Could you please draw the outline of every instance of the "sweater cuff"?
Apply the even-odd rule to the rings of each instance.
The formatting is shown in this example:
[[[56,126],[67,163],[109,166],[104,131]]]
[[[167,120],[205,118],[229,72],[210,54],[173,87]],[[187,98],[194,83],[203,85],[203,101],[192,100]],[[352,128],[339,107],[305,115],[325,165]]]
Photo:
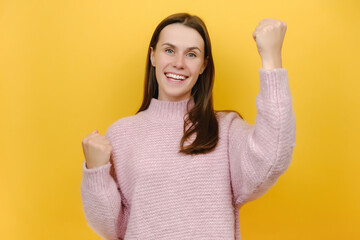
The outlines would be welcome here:
[[[110,170],[111,164],[110,162],[102,166],[96,168],[88,169],[86,166],[86,161],[84,161],[82,166],[83,170],[83,174],[82,181],[83,187],[84,187],[92,192],[103,192],[107,190],[109,186],[111,186],[110,182],[114,180],[110,174]]]
[[[274,100],[286,98],[290,97],[289,83],[288,78],[287,69],[283,68],[269,69],[265,69],[261,68],[259,71],[260,77],[260,96],[261,96],[266,99]]]

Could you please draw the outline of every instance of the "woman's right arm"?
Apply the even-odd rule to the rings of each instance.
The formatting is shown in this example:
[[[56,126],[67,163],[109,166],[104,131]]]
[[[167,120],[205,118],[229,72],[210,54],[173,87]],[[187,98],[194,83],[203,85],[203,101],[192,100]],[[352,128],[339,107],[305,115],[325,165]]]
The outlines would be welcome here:
[[[119,239],[120,228],[123,217],[123,211],[121,201],[121,197],[118,188],[118,184],[115,179],[111,176],[110,171],[111,167],[110,158],[112,151],[111,143],[103,136],[102,136],[95,131],[84,138],[82,142],[85,159],[82,167],[83,173],[81,185],[81,198],[86,219],[89,226],[100,236],[105,239]]]

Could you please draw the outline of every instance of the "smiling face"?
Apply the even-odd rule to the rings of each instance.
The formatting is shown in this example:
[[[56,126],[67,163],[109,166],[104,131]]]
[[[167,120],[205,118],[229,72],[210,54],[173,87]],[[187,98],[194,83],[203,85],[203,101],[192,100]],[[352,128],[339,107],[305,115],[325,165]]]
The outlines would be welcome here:
[[[157,44],[155,49],[150,48],[151,54],[150,53],[151,62],[155,69],[156,77],[159,88],[158,100],[179,101],[188,99],[191,95],[191,91],[197,80],[199,75],[203,72],[206,67],[206,63],[204,55],[204,41],[199,33],[194,29],[179,23],[174,23],[167,26],[161,30]]]

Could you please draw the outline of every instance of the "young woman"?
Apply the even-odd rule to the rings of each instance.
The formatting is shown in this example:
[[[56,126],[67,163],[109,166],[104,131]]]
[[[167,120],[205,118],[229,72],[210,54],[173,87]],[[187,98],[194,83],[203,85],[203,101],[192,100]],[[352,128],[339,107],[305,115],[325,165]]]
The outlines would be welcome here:
[[[209,35],[204,23],[200,18],[185,13],[172,15],[163,20],[156,29],[150,43],[145,78],[145,88],[143,102],[137,114],[117,120],[107,130],[104,137],[95,131],[83,139],[82,143],[85,157],[81,187],[81,195],[86,219],[91,228],[104,239],[217,239],[240,239],[239,218],[238,210],[242,205],[263,195],[289,166],[295,141],[295,122],[288,82],[287,70],[281,66],[281,49],[286,30],[286,24],[280,20],[268,19],[261,20],[253,34],[263,65],[259,71],[260,79],[260,90],[256,102],[258,112],[254,126],[247,123],[235,112],[216,112],[213,108],[212,92],[214,77],[214,68]]]

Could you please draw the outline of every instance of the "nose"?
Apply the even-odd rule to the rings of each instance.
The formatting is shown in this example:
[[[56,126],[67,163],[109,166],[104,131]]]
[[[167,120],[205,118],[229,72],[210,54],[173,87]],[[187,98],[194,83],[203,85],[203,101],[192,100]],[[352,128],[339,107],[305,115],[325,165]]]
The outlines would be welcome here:
[[[175,56],[173,66],[174,64],[174,67],[179,69],[183,69],[185,64],[184,59],[185,61],[184,57],[184,55],[183,57],[180,53],[179,55]]]

